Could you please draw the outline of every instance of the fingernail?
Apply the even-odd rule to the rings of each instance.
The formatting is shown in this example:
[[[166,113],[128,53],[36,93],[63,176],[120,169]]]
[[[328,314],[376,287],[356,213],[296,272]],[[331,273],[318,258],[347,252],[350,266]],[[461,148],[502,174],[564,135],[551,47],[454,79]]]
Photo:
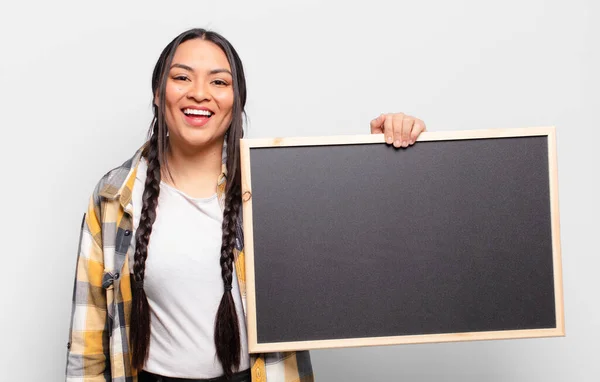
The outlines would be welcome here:
[[[395,148],[396,147],[400,147],[401,146],[401,142],[398,140],[397,139],[394,143]]]
[[[393,140],[394,139],[390,136],[387,137],[387,142],[388,144],[392,144]]]
[[[407,141],[403,141],[402,143],[402,147],[406,148],[408,146],[408,142]]]

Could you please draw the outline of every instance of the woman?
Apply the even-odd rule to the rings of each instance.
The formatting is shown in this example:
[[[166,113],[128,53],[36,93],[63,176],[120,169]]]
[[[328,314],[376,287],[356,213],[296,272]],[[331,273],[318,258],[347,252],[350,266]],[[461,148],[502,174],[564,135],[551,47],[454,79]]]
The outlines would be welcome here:
[[[152,83],[154,116],[148,140],[132,158],[103,177],[95,189],[83,221],[78,258],[66,375],[68,381],[226,381],[313,381],[309,352],[248,354],[245,321],[245,290],[243,245],[237,234],[240,230],[241,197],[239,141],[242,137],[246,87],[242,63],[232,45],[218,33],[193,28],[176,37],[163,51],[154,69]],[[422,121],[402,114],[383,114],[371,122],[371,133],[385,133],[387,142],[398,148],[412,145],[425,127]]]

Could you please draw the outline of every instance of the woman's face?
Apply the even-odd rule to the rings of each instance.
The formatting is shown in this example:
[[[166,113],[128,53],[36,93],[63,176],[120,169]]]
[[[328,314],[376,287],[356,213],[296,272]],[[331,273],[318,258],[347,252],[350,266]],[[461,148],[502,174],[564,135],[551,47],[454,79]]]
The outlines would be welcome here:
[[[225,53],[214,43],[199,39],[193,39],[180,44],[176,50],[166,83],[166,94],[165,99],[166,113],[165,117],[169,132],[169,140],[171,145],[176,145],[186,151],[196,151],[216,144],[220,145],[232,119],[232,111],[234,96],[231,69]]]

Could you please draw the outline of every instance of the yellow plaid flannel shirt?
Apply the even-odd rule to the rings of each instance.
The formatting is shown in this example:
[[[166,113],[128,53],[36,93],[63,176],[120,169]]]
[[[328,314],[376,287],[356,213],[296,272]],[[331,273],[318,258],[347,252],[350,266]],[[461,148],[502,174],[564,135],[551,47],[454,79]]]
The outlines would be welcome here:
[[[82,224],[78,251],[66,369],[66,382],[93,382],[98,381],[137,382],[137,371],[131,367],[129,336],[131,303],[132,297],[127,253],[132,250],[133,229],[132,190],[143,147],[133,157],[104,176],[97,185],[91,197]],[[314,380],[309,352],[296,352],[251,354],[252,382],[309,382]],[[242,229],[239,223],[235,254],[235,265],[245,313],[246,307],[245,270]],[[219,177],[217,191],[221,206],[223,208],[226,179],[226,156],[224,147],[222,173]]]

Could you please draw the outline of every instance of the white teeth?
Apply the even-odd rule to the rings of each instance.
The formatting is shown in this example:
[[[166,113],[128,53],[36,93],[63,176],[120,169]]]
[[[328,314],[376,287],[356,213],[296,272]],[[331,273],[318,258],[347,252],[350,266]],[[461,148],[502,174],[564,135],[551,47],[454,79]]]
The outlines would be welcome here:
[[[206,110],[201,110],[188,108],[183,110],[184,114],[189,115],[199,115],[206,116],[210,117],[212,114],[211,112]]]

